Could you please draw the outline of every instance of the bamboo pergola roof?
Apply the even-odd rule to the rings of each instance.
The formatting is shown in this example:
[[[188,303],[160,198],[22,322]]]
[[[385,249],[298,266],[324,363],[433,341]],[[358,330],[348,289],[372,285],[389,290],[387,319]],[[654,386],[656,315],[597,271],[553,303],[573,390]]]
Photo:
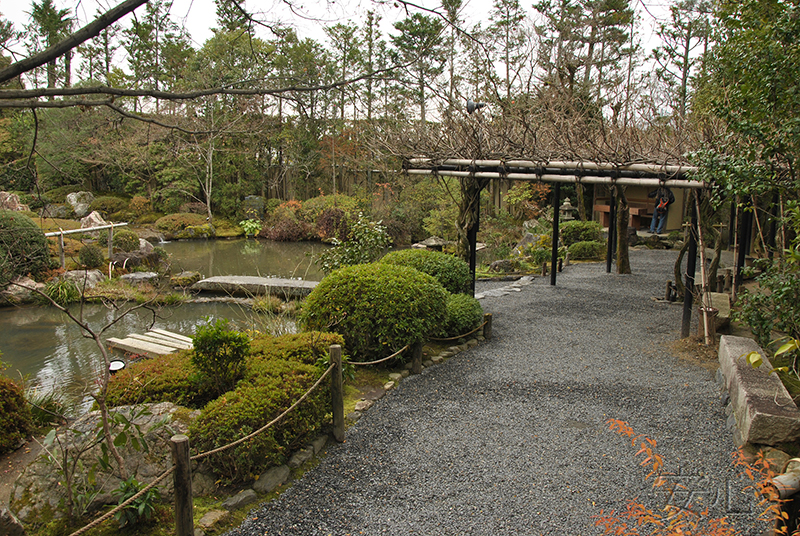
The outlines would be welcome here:
[[[698,169],[691,166],[666,165],[642,163],[620,164],[605,162],[573,161],[554,161],[542,162],[530,160],[485,160],[453,159],[435,160],[428,158],[412,158],[406,162],[406,173],[413,175],[434,175],[491,179],[499,179],[564,183],[603,184],[630,186],[661,186],[698,189],[708,187],[707,183],[687,178]]]

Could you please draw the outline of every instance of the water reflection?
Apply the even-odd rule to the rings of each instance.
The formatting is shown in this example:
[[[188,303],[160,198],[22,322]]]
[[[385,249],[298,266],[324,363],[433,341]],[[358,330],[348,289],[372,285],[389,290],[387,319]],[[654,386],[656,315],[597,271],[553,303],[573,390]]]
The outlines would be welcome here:
[[[24,306],[0,309],[0,358],[11,366],[5,373],[15,377],[22,375],[45,391],[55,387],[69,393],[72,401],[85,409],[88,404],[85,393],[92,390],[102,366],[102,358],[94,341],[83,336],[80,328],[63,313],[52,307]],[[311,255],[325,247],[318,244],[289,244],[250,240],[171,242],[161,245],[172,255],[173,271],[188,270],[198,271],[205,275],[256,275],[319,280],[322,276],[313,263]],[[195,328],[206,319],[229,318],[237,328],[267,332],[290,332],[294,330],[292,323],[275,325],[275,318],[256,315],[246,306],[224,303],[203,303],[158,309],[156,316],[149,310],[138,310],[124,317],[105,332],[102,338],[123,337],[130,333],[143,333],[152,328],[164,329],[189,336],[194,335]],[[84,307],[83,316],[93,330],[99,330],[120,316],[120,312],[100,305]],[[71,311],[77,315],[81,313],[77,306]]]

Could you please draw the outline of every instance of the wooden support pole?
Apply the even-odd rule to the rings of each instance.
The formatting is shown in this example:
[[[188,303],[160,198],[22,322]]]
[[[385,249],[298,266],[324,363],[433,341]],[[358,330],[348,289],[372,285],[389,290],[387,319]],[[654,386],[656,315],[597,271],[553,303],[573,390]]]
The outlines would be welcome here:
[[[60,265],[62,269],[66,269],[65,260],[65,249],[64,238],[63,233],[59,235],[58,239],[59,243],[59,251]]]
[[[418,342],[413,345],[411,349],[412,355],[412,367],[411,372],[414,374],[420,374],[422,371],[422,342]]]
[[[698,224],[696,212],[692,211],[692,215],[691,230],[689,234],[689,246],[687,256],[687,270],[685,276],[685,291],[683,309],[681,338],[687,338],[690,334],[690,327],[695,283],[694,282],[694,277],[696,269],[697,255],[697,242],[695,236],[695,229]]]
[[[108,257],[110,261],[113,254],[113,223],[108,229]]]
[[[559,219],[560,195],[561,187],[560,183],[556,183],[554,194],[552,237],[551,266],[552,267],[550,285],[555,287],[557,278],[559,231]]]
[[[194,536],[193,517],[193,505],[191,465],[189,451],[189,438],[181,433],[171,437],[170,444],[175,470],[173,475],[175,502],[175,512],[176,532],[177,536]]]
[[[333,433],[334,439],[338,442],[344,442],[345,438],[344,406],[343,401],[342,362],[341,360],[342,350],[340,345],[331,345],[329,349],[330,357],[330,361],[334,366],[331,378],[331,391],[333,422]]]
[[[487,341],[492,338],[492,313],[484,313],[484,319],[485,325],[483,329],[484,337]]]

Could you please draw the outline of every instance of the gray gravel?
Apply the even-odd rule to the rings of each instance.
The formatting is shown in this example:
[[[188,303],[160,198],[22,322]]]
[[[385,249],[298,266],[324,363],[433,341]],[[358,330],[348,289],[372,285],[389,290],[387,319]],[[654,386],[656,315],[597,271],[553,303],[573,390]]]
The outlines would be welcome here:
[[[347,433],[345,444],[329,446],[324,460],[276,500],[256,508],[232,535],[477,535],[600,534],[591,517],[604,511],[624,509],[627,500],[637,497],[657,511],[668,497],[649,488],[629,440],[607,431],[607,418],[627,420],[637,431],[655,439],[668,467],[681,487],[672,499],[673,503],[709,506],[713,515],[726,515],[746,534],[755,534],[752,493],[743,489],[747,484],[730,464],[734,447],[713,373],[671,354],[668,343],[680,337],[681,306],[655,302],[671,275],[675,252],[632,251],[633,276],[606,275],[604,263],[572,265],[559,275],[556,288],[540,277],[517,293],[482,299],[484,310],[494,315],[494,338],[406,380],[372,407]]]

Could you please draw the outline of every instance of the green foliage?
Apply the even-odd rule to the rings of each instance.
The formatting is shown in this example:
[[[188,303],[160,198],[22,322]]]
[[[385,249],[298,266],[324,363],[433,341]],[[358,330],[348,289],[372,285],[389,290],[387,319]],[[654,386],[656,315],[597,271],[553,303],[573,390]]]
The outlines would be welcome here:
[[[129,200],[127,199],[113,196],[101,196],[94,199],[90,206],[90,210],[99,212],[104,218],[108,218],[112,214],[126,210],[129,204]]]
[[[80,301],[81,297],[81,293],[74,281],[66,279],[55,279],[47,282],[43,291],[45,295],[57,304],[63,306]]]
[[[336,207],[331,207],[325,209],[319,216],[316,221],[316,233],[322,239],[345,239],[348,235],[349,231],[348,224],[348,216],[346,212],[340,208]]]
[[[126,252],[138,251],[140,246],[139,243],[139,236],[134,232],[127,229],[122,229],[114,232],[113,239],[114,247]]]
[[[85,244],[79,251],[78,257],[81,266],[89,269],[98,268],[104,264],[105,258],[102,250],[97,246],[93,244]]]
[[[300,398],[316,381],[322,373],[314,364],[326,354],[330,344],[342,344],[342,338],[336,335],[313,332],[275,338],[262,336],[253,341],[245,378],[239,383],[235,391],[229,392],[207,405],[199,417],[191,424],[189,432],[194,448],[201,452],[213,449],[238,439],[266,425]],[[208,458],[208,463],[226,484],[253,480],[267,467],[285,462],[286,453],[298,447],[325,424],[330,406],[329,382],[324,382],[305,401],[276,425],[238,446]]]
[[[0,375],[0,454],[12,451],[33,431],[33,422],[29,407],[25,400],[23,389],[20,385],[4,375]]]
[[[198,374],[193,362],[190,350],[159,357],[159,359],[146,359],[131,363],[126,368],[112,375],[108,386],[107,401],[108,406],[120,406],[169,401],[178,405],[196,408],[213,398],[212,394],[203,389],[197,378]]]
[[[53,203],[64,204],[66,201],[66,197],[71,193],[76,193],[82,191],[83,189],[81,185],[65,185],[47,191],[44,193],[47,203]]]
[[[446,291],[435,279],[412,268],[387,264],[370,264],[345,267],[333,272],[324,278],[308,297],[299,318],[299,323],[304,329],[334,331],[342,335],[352,355],[363,359],[384,357],[408,344],[422,341],[442,323],[446,316]]]
[[[550,260],[552,256],[552,237],[546,234],[542,234],[533,242],[524,245],[520,252],[520,256],[524,258],[524,261],[533,265],[539,265]]]
[[[30,217],[14,212],[0,209],[0,288],[6,285],[17,276],[30,274],[34,275],[40,271],[47,268],[49,263],[49,251],[47,241],[43,233]]]
[[[296,241],[307,240],[312,234],[312,226],[308,223],[299,219],[294,211],[282,205],[275,210],[270,218],[269,227],[263,230],[262,235],[269,239],[276,241]]]
[[[158,219],[155,223],[156,228],[160,231],[174,235],[188,227],[204,225],[206,222],[206,217],[200,214],[182,213],[170,214]]]
[[[212,390],[220,395],[233,388],[244,372],[244,360],[249,350],[250,341],[246,334],[228,328],[229,319],[219,319],[212,323],[211,321],[197,327],[195,337],[193,338],[194,350],[192,361],[203,380],[209,383]]]
[[[258,296],[253,299],[252,310],[257,313],[264,314],[277,314],[281,312],[282,305],[283,303],[281,299],[276,296],[268,295]]]
[[[262,226],[261,222],[257,220],[253,219],[247,219],[239,222],[238,226],[239,225],[247,236],[254,236],[260,233]]]
[[[602,242],[602,228],[600,223],[596,221],[585,221],[575,220],[563,223],[560,227],[561,242],[568,247],[579,242]]]
[[[321,254],[316,262],[325,273],[329,273],[338,268],[372,262],[378,259],[390,242],[390,237],[380,222],[372,222],[359,213],[356,221],[350,223],[347,239],[343,241],[332,239],[334,246]]]
[[[37,388],[26,388],[25,396],[29,403],[32,420],[34,426],[39,427],[49,426],[57,422],[63,421],[67,408],[62,391],[57,387],[53,386],[48,390],[42,391]]]
[[[410,267],[434,277],[449,293],[460,293],[465,291],[469,288],[470,282],[469,265],[459,258],[440,252],[421,249],[406,249],[388,252],[379,262],[383,263]]]
[[[465,334],[473,330],[479,326],[483,320],[483,311],[479,301],[471,296],[464,294],[449,294],[447,298],[446,307],[446,319],[437,333],[436,331],[436,336],[441,337],[453,337]]]
[[[151,520],[155,511],[155,507],[161,497],[156,486],[155,486],[133,501],[126,507],[115,514],[115,517],[119,523],[120,528],[138,525],[147,522]],[[134,478],[134,476],[120,482],[119,488],[112,493],[118,500],[119,505],[135,495],[145,487]]]
[[[776,330],[796,338],[800,338],[800,302],[797,298],[800,294],[800,265],[794,262],[776,262],[756,278],[757,287],[750,289],[743,289],[737,302],[740,307],[739,311],[734,313],[734,319],[745,322],[751,329],[759,344],[766,348],[772,338],[772,331]]]
[[[320,216],[328,209],[335,208],[340,210],[347,215],[351,215],[364,208],[359,199],[345,195],[339,194],[333,195],[325,195],[312,198],[303,202],[297,213],[299,218],[308,223],[316,225]]]
[[[602,258],[606,253],[606,246],[604,243],[596,241],[582,241],[572,244],[568,249],[571,260],[585,260]]]

